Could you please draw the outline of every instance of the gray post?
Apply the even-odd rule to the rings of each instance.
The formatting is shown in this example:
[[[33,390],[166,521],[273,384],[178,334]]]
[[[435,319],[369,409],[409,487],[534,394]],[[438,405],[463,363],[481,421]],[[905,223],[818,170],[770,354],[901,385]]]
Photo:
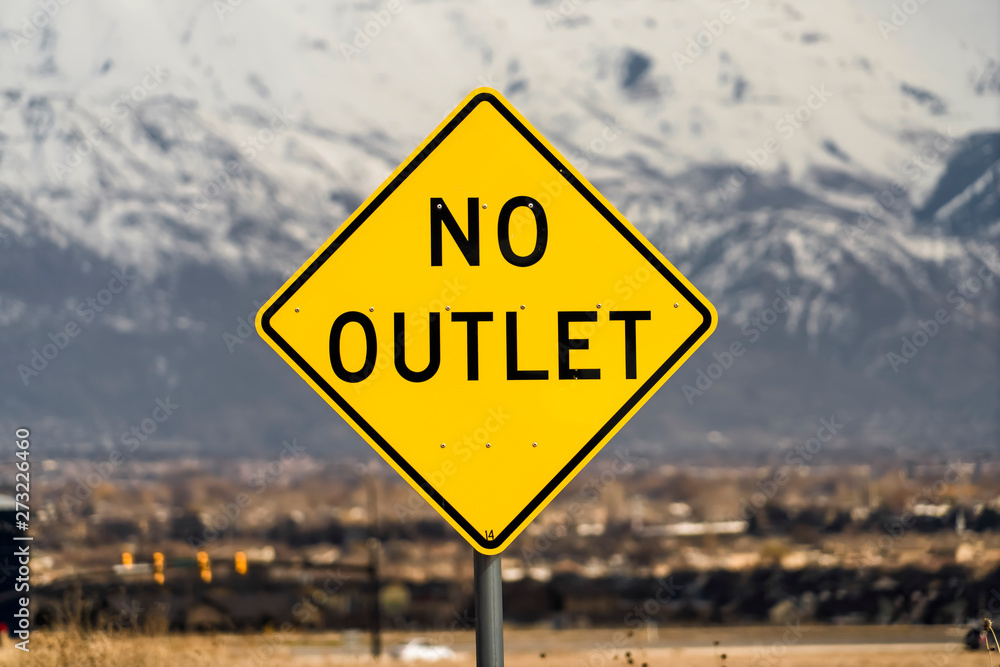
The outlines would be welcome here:
[[[503,633],[502,624],[503,618],[501,576],[501,555],[487,555],[474,551],[474,574],[476,629],[476,667],[503,667]]]

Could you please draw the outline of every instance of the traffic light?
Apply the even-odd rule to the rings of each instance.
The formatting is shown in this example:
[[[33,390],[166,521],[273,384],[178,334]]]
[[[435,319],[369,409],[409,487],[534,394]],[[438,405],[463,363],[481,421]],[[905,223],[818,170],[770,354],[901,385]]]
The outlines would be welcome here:
[[[163,585],[165,580],[164,571],[164,555],[160,552],[155,552],[153,555],[154,579],[159,585]]]
[[[204,551],[199,551],[197,555],[197,561],[199,566],[201,579],[206,583],[210,583],[212,579],[212,576],[209,557],[208,553]]]
[[[247,571],[247,560],[246,555],[243,551],[239,551],[235,553],[235,563],[234,567],[236,572],[241,575],[245,575]]]

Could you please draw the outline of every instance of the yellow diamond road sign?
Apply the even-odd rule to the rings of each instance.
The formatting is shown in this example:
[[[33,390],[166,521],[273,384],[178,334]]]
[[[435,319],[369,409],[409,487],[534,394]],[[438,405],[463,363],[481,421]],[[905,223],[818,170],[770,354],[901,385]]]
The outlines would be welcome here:
[[[258,312],[257,327],[262,336],[350,425],[481,553],[500,553],[713,331],[717,317],[711,304],[629,223],[495,90],[474,90]]]

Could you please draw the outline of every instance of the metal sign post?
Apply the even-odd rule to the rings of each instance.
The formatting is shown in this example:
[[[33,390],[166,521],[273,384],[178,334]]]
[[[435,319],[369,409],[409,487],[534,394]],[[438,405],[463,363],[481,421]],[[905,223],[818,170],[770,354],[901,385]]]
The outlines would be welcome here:
[[[474,550],[474,575],[476,630],[476,667],[503,667],[503,616],[502,599],[501,554],[487,555]]]
[[[477,666],[503,666],[501,553],[715,329],[718,317],[713,305],[494,89],[475,89],[310,258],[257,313],[256,326],[261,336],[474,548]],[[393,369],[380,362],[392,357]]]

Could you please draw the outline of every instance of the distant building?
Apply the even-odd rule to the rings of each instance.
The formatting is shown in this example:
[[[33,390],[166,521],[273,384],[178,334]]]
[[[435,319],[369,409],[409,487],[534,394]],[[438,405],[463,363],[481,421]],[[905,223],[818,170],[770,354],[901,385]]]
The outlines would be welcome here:
[[[748,526],[748,522],[739,520],[731,521],[701,522],[684,522],[655,526],[646,526],[638,533],[644,537],[691,536],[737,534],[746,533]]]

